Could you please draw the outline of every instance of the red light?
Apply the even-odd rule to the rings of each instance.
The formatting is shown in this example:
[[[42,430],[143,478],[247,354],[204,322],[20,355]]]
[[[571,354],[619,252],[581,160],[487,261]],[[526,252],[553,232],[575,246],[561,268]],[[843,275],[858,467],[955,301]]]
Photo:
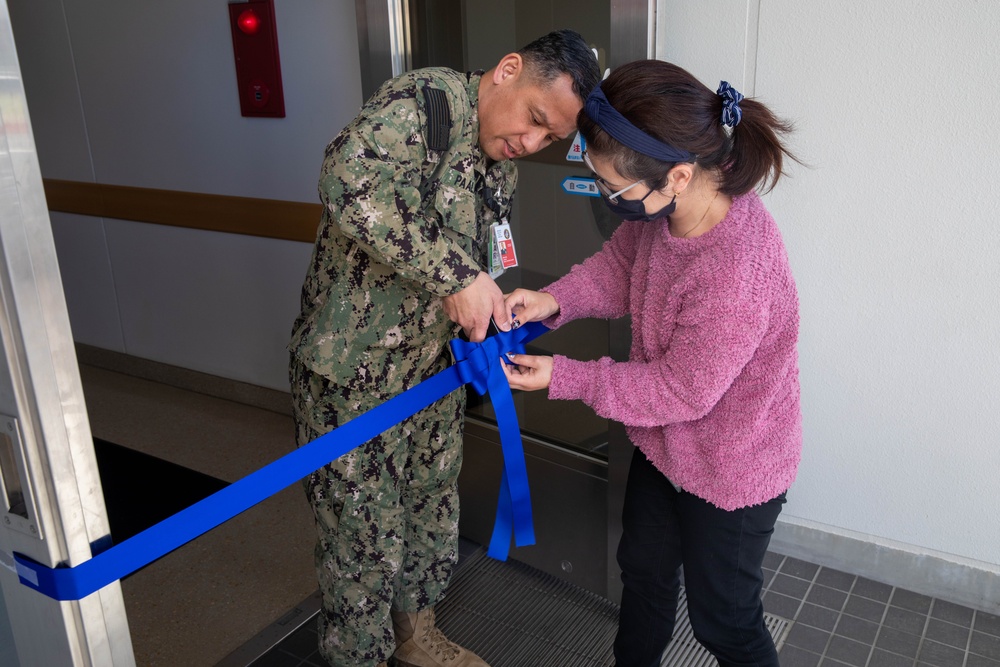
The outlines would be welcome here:
[[[260,19],[253,9],[247,9],[240,14],[237,21],[240,30],[249,35],[256,34],[260,28]]]

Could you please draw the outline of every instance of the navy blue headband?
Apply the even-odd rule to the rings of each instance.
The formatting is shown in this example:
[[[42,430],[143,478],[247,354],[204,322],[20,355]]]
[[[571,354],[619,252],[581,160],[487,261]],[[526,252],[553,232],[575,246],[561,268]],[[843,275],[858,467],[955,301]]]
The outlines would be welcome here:
[[[667,163],[693,162],[697,159],[694,154],[674,147],[650,136],[635,126],[610,105],[599,84],[588,97],[585,104],[586,115],[603,130],[625,146],[642,154]]]

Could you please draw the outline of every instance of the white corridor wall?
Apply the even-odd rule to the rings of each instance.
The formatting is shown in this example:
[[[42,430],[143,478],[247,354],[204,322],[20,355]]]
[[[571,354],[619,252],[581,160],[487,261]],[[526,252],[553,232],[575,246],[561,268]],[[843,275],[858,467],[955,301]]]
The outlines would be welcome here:
[[[851,559],[850,568],[995,611],[1000,609],[1000,313],[1000,228],[995,211],[1000,179],[1000,90],[995,73],[1000,57],[1000,3],[967,1],[945,4],[919,0],[800,2],[792,0],[659,0],[656,57],[681,64],[714,89],[723,78],[797,124],[791,145],[808,166],[791,165],[790,174],[766,199],[783,232],[800,291],[802,322],[800,349],[805,439],[802,465],[776,538],[788,542],[805,539],[818,557],[835,564]]]
[[[275,10],[287,118],[243,118],[239,111],[227,0],[176,0],[162,4],[130,0],[8,0],[43,177],[182,191],[318,203],[316,187],[324,146],[355,116],[362,102],[355,2],[319,0],[275,0]],[[287,392],[287,345],[312,244],[55,213],[51,214],[75,339],[82,343]]]

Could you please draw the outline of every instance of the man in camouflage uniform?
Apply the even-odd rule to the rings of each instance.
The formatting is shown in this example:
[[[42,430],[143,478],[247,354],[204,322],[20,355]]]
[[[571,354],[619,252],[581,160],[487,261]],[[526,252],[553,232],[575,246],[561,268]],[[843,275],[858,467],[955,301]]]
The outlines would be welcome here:
[[[559,30],[506,57],[490,72],[463,74],[443,68],[416,70],[386,82],[327,148],[319,185],[324,211],[291,342],[290,375],[299,445],[305,444],[449,366],[447,343],[463,328],[473,340],[483,340],[491,315],[505,331],[511,322],[500,290],[485,271],[492,224],[507,219],[517,177],[512,158],[528,155],[573,132],[583,101],[600,79],[596,60],[577,33]],[[305,482],[318,530],[316,559],[324,606],[320,617],[320,651],[333,666],[374,667],[394,657],[398,666],[482,667],[487,663],[446,639],[434,625],[433,607],[442,597],[457,556],[458,510],[457,479],[460,470],[465,393],[459,390],[311,475]]]

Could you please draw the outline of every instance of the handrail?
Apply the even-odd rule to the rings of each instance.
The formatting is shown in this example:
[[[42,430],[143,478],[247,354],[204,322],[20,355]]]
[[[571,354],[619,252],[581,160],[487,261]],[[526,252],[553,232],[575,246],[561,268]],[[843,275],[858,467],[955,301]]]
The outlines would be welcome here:
[[[323,207],[319,204],[188,192],[53,179],[44,179],[43,183],[49,210],[82,215],[110,218],[313,243]]]

